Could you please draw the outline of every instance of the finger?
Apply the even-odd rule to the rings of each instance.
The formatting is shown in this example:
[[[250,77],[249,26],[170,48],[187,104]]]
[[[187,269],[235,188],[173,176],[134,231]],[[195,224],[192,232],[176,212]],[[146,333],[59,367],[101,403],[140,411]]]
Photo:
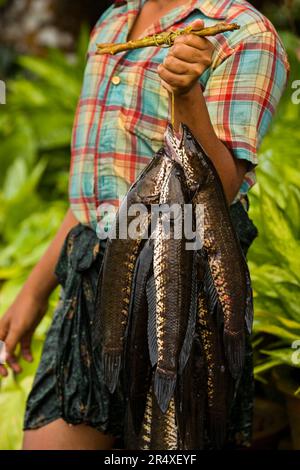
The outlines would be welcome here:
[[[179,87],[183,87],[187,86],[187,77],[184,75],[179,75],[169,71],[161,64],[158,68],[158,72],[161,79],[165,81],[168,85],[175,88]]]
[[[194,28],[203,28],[204,26],[204,21],[199,19],[192,21],[190,25],[191,26]]]
[[[12,354],[9,354],[7,357],[7,361],[6,361],[9,366],[13,371],[17,374],[23,371],[17,360],[16,356]]]
[[[186,34],[179,36],[175,39],[174,44],[179,44],[183,43],[190,46],[200,50],[204,50],[210,47],[211,47],[211,43],[206,38],[197,36],[198,35],[192,34]]]
[[[204,27],[204,21],[200,19],[197,19],[193,21],[189,26],[190,26],[195,29],[199,29]]]
[[[188,62],[183,61],[172,55],[168,55],[164,60],[163,63],[164,67],[168,70],[174,73],[181,74],[189,74],[191,66]]]
[[[31,350],[31,344],[32,336],[29,336],[22,339],[21,344],[21,354],[24,359],[28,362],[32,362],[33,360],[33,358]]]
[[[7,358],[6,347],[4,344],[4,352],[2,348],[1,352],[0,371],[0,376],[5,377],[9,376],[8,375],[8,372],[6,367],[2,364],[7,361],[6,360]],[[7,331],[8,327],[4,319],[4,318],[1,319],[0,330],[0,340],[4,342],[5,339],[7,335]],[[2,355],[4,356],[6,357],[2,357]]]
[[[162,79],[161,78],[161,83],[164,88],[170,93],[174,92],[173,91],[172,87],[166,82]]]
[[[168,55],[170,55],[189,63],[198,63],[201,61],[203,54],[200,50],[190,46],[183,43],[179,43],[181,44],[174,44],[170,50]]]

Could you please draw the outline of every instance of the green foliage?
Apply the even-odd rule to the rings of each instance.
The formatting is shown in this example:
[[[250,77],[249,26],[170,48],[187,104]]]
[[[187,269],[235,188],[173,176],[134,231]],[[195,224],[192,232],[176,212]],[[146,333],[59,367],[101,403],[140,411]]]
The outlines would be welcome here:
[[[282,35],[289,54],[292,71],[287,91],[279,109],[272,129],[264,141],[260,157],[260,163],[257,173],[258,183],[251,193],[251,214],[259,230],[259,236],[250,251],[249,258],[254,291],[255,309],[254,330],[257,337],[263,337],[257,348],[260,352],[257,356],[255,371],[258,380],[269,369],[280,364],[299,367],[292,359],[294,351],[291,346],[294,341],[300,339],[300,163],[299,159],[300,137],[299,127],[300,105],[294,105],[290,97],[293,91],[291,84],[295,77],[295,71],[299,69],[299,60],[296,56],[295,52],[299,46],[299,40],[289,33]]]
[[[38,261],[56,232],[68,207],[67,195],[68,175],[70,160],[70,141],[75,109],[80,92],[89,32],[84,28],[80,37],[76,56],[67,58],[58,50],[50,50],[45,58],[21,56],[18,60],[21,72],[8,83],[7,105],[1,107],[0,124],[0,253],[0,315],[2,315],[13,301],[33,266]],[[19,449],[21,445],[22,431],[22,423],[26,398],[30,389],[45,337],[58,297],[58,289],[51,296],[48,313],[37,329],[33,343],[34,362],[30,364],[20,361],[23,368],[22,374],[15,376],[10,372],[9,378],[0,381],[0,406],[2,414],[0,424],[0,449]]]
[[[0,316],[14,299],[32,267],[40,257],[59,226],[67,207],[67,188],[71,131],[76,103],[79,96],[87,44],[87,32],[83,30],[76,57],[68,59],[58,51],[49,51],[47,58],[19,57],[20,73],[8,82],[8,104],[1,109],[0,122],[0,286]],[[263,380],[266,371],[279,364],[295,365],[292,361],[291,343],[300,337],[300,162],[298,156],[300,145],[299,119],[300,107],[291,103],[291,86],[289,85],[270,133],[265,139],[261,150],[257,184],[251,192],[251,215],[261,234],[250,250],[249,257],[255,297],[254,343],[256,354],[256,377]],[[11,372],[9,378],[1,381],[0,406],[2,414],[0,424],[0,449],[17,449],[21,447],[22,425],[25,402],[40,355],[42,346],[58,296],[57,290],[51,298],[49,312],[37,329],[33,346],[34,364],[22,363],[25,372],[15,377]],[[292,69],[291,80],[298,79],[294,71],[299,70],[299,63],[294,51],[298,48],[298,40],[290,33],[284,33],[283,38],[289,52]]]

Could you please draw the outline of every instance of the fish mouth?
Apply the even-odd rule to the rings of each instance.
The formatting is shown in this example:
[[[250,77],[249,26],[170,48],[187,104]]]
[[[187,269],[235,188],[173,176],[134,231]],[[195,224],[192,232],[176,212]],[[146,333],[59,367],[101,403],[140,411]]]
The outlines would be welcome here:
[[[165,149],[169,157],[179,163],[178,158],[178,151],[182,150],[185,137],[185,133],[186,131],[185,127],[181,122],[179,125],[179,129],[177,133],[172,124],[168,122],[165,134]]]
[[[170,121],[167,125],[166,132],[166,139],[172,142],[176,141],[177,147],[182,148],[184,137],[185,131],[184,126],[180,121],[178,133],[176,132],[174,127]]]

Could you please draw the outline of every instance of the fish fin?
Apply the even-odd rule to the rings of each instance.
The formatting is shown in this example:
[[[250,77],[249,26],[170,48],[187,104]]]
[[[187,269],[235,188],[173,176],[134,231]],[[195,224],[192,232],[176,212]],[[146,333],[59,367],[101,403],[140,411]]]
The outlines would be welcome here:
[[[228,365],[229,370],[234,380],[238,379],[243,370],[245,355],[245,337],[244,330],[236,334],[232,334],[224,330],[224,334],[223,337],[225,353]]]
[[[215,310],[216,306],[219,302],[218,292],[217,292],[209,264],[207,262],[204,278],[204,290],[206,294],[208,310],[212,315]]]
[[[195,331],[197,315],[197,289],[196,266],[194,262],[193,268],[191,295],[188,323],[186,333],[180,354],[179,358],[178,371],[181,375],[186,366],[189,356],[191,352],[193,339]]]
[[[148,342],[149,354],[150,360],[152,367],[156,365],[158,360],[157,332],[156,325],[156,299],[155,280],[153,274],[148,280],[146,288],[148,307],[148,326],[147,330]]]
[[[249,334],[250,336],[252,332],[253,318],[254,313],[253,302],[253,290],[252,290],[250,274],[247,266],[246,269],[246,276],[247,286],[246,299],[245,320],[246,326]]]
[[[156,397],[157,402],[162,412],[165,413],[167,410],[170,402],[174,394],[176,384],[177,374],[168,375],[162,371],[157,368],[155,372],[154,379],[154,393]]]
[[[102,356],[102,364],[103,370],[104,382],[111,393],[115,393],[114,392],[117,386],[121,369],[122,359],[122,354],[118,351],[116,352],[104,352]]]
[[[101,342],[101,331],[102,333],[101,325],[102,321],[101,314],[99,306],[100,305],[101,289],[102,282],[103,276],[103,269],[104,271],[103,265],[104,263],[102,262],[100,270],[98,276],[96,289],[95,304],[94,311],[93,326],[91,336],[93,350],[99,349],[99,346]]]

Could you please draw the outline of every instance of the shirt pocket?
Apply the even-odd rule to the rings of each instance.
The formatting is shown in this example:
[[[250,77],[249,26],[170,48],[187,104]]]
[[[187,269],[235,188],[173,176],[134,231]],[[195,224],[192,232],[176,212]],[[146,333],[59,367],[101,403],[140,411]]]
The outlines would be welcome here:
[[[154,63],[151,65],[138,65],[131,68],[127,73],[127,79],[128,94],[126,91],[125,104],[126,102],[124,121],[124,126],[126,130],[152,144],[154,148],[162,144],[166,127],[167,126],[169,106],[168,92],[163,86],[157,71],[158,64]]]

